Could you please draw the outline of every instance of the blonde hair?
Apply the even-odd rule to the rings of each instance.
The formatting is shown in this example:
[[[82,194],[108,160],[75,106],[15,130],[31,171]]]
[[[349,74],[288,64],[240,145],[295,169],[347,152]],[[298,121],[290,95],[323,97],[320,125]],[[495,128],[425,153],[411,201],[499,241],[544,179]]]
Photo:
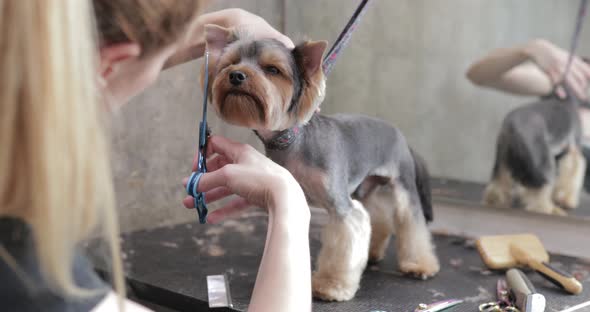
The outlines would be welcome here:
[[[56,291],[71,295],[81,295],[89,292],[74,285],[72,274],[73,251],[78,243],[100,228],[109,242],[112,255],[115,288],[124,297],[120,250],[118,239],[118,226],[114,208],[114,199],[107,137],[100,117],[102,109],[99,103],[97,85],[97,45],[92,7],[89,1],[73,0],[50,1],[44,0],[0,0],[0,216],[15,216],[23,219],[31,226],[41,270],[47,283]]]
[[[201,0],[93,0],[99,33],[100,45],[102,46],[126,42],[136,42],[142,47],[142,55],[146,55],[177,40],[185,31],[205,1]]]

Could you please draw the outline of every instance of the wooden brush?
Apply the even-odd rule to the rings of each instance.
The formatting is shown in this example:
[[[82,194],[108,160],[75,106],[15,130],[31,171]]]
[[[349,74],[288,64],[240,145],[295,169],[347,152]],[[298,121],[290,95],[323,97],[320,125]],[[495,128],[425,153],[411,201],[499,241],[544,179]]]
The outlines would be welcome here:
[[[491,269],[507,269],[522,265],[530,267],[538,272],[544,277],[556,285],[573,294],[579,294],[582,290],[582,284],[570,275],[559,270],[549,265],[549,256],[540,240],[534,234],[521,234],[517,235],[483,236],[476,241],[476,245],[484,263]]]
[[[523,249],[517,245],[511,243],[510,248],[513,257],[521,264],[530,267],[554,284],[572,294],[581,294],[583,287],[579,281],[569,274],[558,269],[550,265],[548,262],[540,261],[531,256]]]
[[[532,234],[520,234],[518,235],[510,235],[482,236],[476,241],[476,245],[484,263],[491,269],[507,269],[515,267],[519,264],[518,263],[511,253],[510,246],[513,244],[523,248],[531,256],[543,262],[548,262],[549,256],[539,238]]]

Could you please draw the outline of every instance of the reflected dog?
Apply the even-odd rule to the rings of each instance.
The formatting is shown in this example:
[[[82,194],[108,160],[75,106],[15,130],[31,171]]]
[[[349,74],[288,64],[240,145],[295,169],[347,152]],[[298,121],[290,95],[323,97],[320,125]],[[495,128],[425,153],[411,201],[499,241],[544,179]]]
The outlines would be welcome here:
[[[290,50],[276,40],[251,40],[247,33],[210,25],[206,27],[207,47],[211,56],[211,104],[219,116],[228,123],[253,129],[265,145],[266,153],[271,159],[289,170],[302,186],[309,204],[325,208],[330,216],[322,234],[322,245],[312,279],[314,296],[326,300],[342,301],[351,299],[356,292],[368,260],[378,261],[383,258],[391,236],[395,228],[398,262],[401,271],[424,277],[432,276],[439,271],[439,265],[427,226],[427,221],[432,219],[429,177],[423,160],[410,148],[401,132],[384,121],[359,115],[324,116],[316,113],[325,96],[325,79],[322,69],[322,57],[327,44],[323,41],[306,41]],[[387,203],[376,198],[384,193]]]
[[[566,215],[565,209],[573,209],[578,206],[586,169],[586,161],[581,151],[582,128],[577,109],[581,103],[564,84],[567,95],[567,99],[560,99],[555,96],[546,97],[539,101],[518,108],[510,112],[504,119],[496,144],[496,156],[491,180],[484,192],[484,204],[505,207],[511,207],[514,199],[520,200],[527,211],[549,214]]]

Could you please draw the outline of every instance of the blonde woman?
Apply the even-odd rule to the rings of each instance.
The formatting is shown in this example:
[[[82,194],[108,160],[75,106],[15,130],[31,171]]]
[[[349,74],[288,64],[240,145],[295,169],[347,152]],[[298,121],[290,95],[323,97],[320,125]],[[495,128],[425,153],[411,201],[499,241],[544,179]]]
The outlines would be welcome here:
[[[211,23],[229,26],[250,24],[256,36],[276,38],[291,46],[291,42],[260,18],[241,10],[228,10],[197,16],[199,1],[185,0],[96,0],[92,3],[82,0],[0,0],[0,306],[2,311],[115,311],[122,307],[127,311],[147,311],[147,309],[123,299],[122,274],[108,152],[108,140],[103,129],[103,121],[110,109],[120,106],[151,84],[163,68],[201,56],[203,52],[203,25]],[[250,311],[305,311],[311,309],[311,295],[308,234],[309,213],[302,191],[290,174],[250,147],[215,136],[211,141],[210,154],[220,154],[202,181],[202,190],[214,192],[216,199],[231,194],[242,196],[242,204],[224,208],[212,216],[217,221],[250,203],[266,208],[270,214],[267,241],[250,305]],[[111,246],[116,294],[102,283],[77,248],[78,243],[94,233],[103,234]],[[98,39],[94,41],[95,25],[98,25]]]

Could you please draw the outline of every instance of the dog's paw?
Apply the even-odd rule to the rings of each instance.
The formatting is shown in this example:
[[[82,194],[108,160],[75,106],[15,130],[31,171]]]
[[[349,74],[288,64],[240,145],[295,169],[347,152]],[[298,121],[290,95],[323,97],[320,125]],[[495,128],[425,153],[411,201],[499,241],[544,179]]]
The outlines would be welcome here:
[[[554,209],[552,213],[554,215],[562,216],[566,216],[568,215],[566,211],[560,207],[556,206],[552,209]]]
[[[565,209],[571,210],[576,208],[579,204],[579,200],[578,199],[573,192],[568,192],[560,189],[555,191],[553,198],[556,204]]]
[[[315,272],[312,277],[312,288],[313,296],[316,298],[327,301],[345,301],[349,300],[353,298],[358,288],[358,284],[356,285],[350,285],[343,281],[333,278],[325,276],[321,276]]]
[[[486,188],[484,192],[483,199],[482,203],[489,206],[502,207],[509,207],[509,196],[497,186],[493,184],[489,184]]]
[[[371,248],[373,247],[372,245],[369,251],[369,260],[367,260],[371,263],[376,263],[380,262],[384,259],[385,255],[385,251],[384,248]]]
[[[421,279],[425,280],[437,274],[440,270],[440,266],[438,260],[434,257],[426,257],[417,261],[401,261],[399,265],[400,270],[402,273],[411,275]]]
[[[550,200],[548,201],[540,201],[529,203],[525,206],[525,210],[527,211],[539,213],[543,214],[556,215],[566,215],[565,211]]]

